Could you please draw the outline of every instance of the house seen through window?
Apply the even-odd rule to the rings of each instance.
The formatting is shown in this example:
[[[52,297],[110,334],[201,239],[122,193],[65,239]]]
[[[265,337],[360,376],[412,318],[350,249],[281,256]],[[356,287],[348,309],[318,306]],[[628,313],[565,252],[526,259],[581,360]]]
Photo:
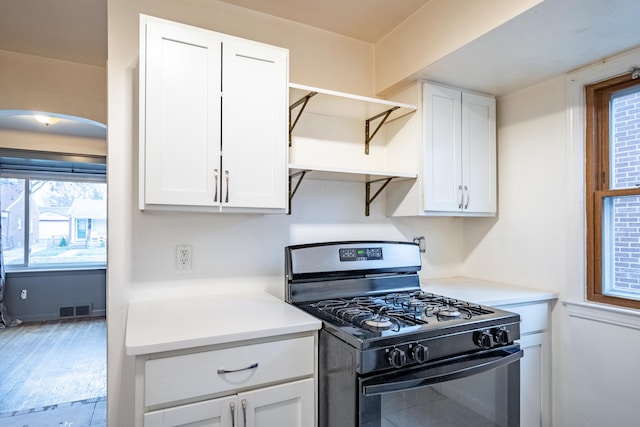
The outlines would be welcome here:
[[[640,309],[640,79],[629,74],[587,86],[587,225],[587,294],[589,300]]]
[[[106,185],[104,164],[70,162],[66,160],[29,160],[3,157],[0,152],[0,196],[3,255],[6,269],[37,268],[66,268],[93,265],[106,266],[107,224]]]

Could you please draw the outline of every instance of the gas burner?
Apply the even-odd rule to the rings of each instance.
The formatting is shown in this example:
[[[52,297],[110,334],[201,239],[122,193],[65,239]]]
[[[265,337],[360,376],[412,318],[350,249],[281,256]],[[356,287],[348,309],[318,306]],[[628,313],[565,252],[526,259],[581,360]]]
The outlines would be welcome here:
[[[386,317],[374,317],[366,319],[361,323],[366,326],[376,329],[389,329],[395,324],[390,318]]]
[[[403,302],[402,301],[402,306],[403,306],[410,310],[415,311],[419,311],[423,310],[426,306],[426,302],[422,300],[414,297],[410,297],[410,298]]]
[[[448,318],[456,318],[461,316],[461,314],[460,310],[454,307],[450,306],[447,307],[442,309],[438,311],[437,310],[437,315],[440,316]]]

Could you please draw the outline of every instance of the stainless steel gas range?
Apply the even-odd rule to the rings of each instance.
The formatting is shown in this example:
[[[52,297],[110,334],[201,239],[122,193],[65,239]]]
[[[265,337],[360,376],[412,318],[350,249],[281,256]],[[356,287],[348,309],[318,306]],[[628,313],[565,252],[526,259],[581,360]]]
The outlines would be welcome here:
[[[422,268],[419,248],[415,243],[383,241],[347,241],[296,245],[285,248],[286,301],[324,321],[319,336],[318,399],[319,427],[347,427],[498,426],[513,427],[520,425],[519,361],[523,353],[516,341],[519,337],[519,315],[494,308],[433,294],[421,289],[418,272]]]

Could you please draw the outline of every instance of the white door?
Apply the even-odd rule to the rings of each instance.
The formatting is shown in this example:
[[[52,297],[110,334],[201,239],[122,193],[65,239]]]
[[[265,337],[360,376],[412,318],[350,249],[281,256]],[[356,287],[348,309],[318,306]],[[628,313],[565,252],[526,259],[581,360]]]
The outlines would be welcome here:
[[[223,99],[222,130],[223,152],[222,182],[223,206],[238,207],[286,209],[288,201],[287,190],[288,80],[288,50],[234,38],[225,38],[223,52]]]
[[[238,415],[238,425],[245,427],[244,418],[246,412],[246,427],[313,427],[315,423],[314,392],[314,379],[308,379],[238,394],[238,401],[241,409]]]
[[[144,204],[191,205],[210,206],[215,204],[216,172],[220,175],[220,126],[221,36],[216,33],[180,24],[150,19],[146,24],[146,34],[142,39],[146,45],[141,46],[141,96],[141,127],[141,158],[145,159],[142,165],[141,177],[144,181]]]
[[[222,398],[201,402],[150,412],[144,415],[144,427],[177,427],[182,426],[187,427],[229,427],[234,425],[232,421],[237,414],[236,396]]]
[[[495,98],[462,92],[462,161],[463,169],[462,182],[464,193],[463,210],[467,212],[482,213],[496,213],[496,152],[495,117],[496,111]]]
[[[425,146],[423,163],[424,167],[424,211],[454,212],[461,210],[463,191],[462,184],[461,119],[461,92],[454,89],[426,84],[424,84],[424,130]]]

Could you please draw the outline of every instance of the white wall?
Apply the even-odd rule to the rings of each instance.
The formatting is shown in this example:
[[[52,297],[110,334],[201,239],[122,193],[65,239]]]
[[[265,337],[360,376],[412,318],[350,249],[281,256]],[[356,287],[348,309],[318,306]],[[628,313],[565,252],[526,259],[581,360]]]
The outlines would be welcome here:
[[[75,63],[19,53],[0,50],[0,104],[0,110],[30,110],[56,113],[85,118],[102,123],[106,123],[106,68]]]
[[[25,110],[57,113],[89,119],[106,124],[107,95],[106,68],[86,65],[0,50],[0,110]],[[78,137],[21,131],[9,129],[0,129],[0,147],[4,148],[105,156],[107,151],[106,140],[101,138]]]
[[[561,76],[498,99],[499,205],[499,214],[496,219],[464,220],[464,274],[468,276],[558,291],[560,298],[553,311],[552,353],[553,357],[553,378],[552,405],[554,425],[564,427],[624,425],[637,425],[640,418],[636,389],[640,378],[640,317],[637,312],[588,307],[584,306],[583,156],[582,139],[570,125],[575,111],[569,102],[567,76]],[[621,67],[610,76],[630,70],[629,62],[622,62]],[[566,306],[565,301],[578,304]]]
[[[566,186],[565,182],[566,120],[566,110],[564,76],[543,83],[497,99],[498,179],[498,216],[494,218],[466,220],[464,226],[464,274],[473,277],[548,289],[558,290],[566,278],[565,217]]]

